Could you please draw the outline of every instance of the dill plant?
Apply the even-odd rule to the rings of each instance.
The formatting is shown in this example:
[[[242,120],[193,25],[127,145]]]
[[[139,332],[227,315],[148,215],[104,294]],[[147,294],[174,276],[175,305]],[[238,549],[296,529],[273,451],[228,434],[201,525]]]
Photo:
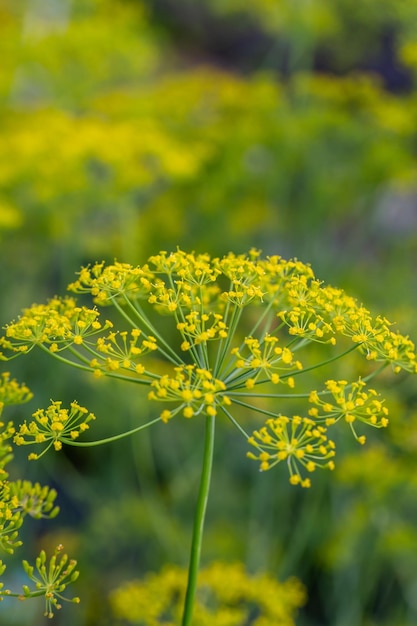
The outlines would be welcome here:
[[[60,512],[55,503],[57,493],[54,489],[26,480],[10,480],[6,467],[13,459],[12,449],[10,442],[17,433],[12,421],[6,422],[0,421],[0,549],[9,556],[21,546],[20,531],[25,519],[29,517],[36,519],[52,519]],[[26,574],[35,586],[23,585],[21,592],[15,592],[0,582],[0,600],[6,597],[14,597],[23,599],[44,596],[46,607],[45,615],[52,618],[55,610],[61,608],[61,601],[79,602],[79,597],[70,600],[63,595],[67,585],[77,579],[78,575],[76,568],[77,562],[63,553],[63,546],[59,545],[50,559],[42,549],[35,562],[35,567],[24,559],[23,567]],[[5,406],[22,404],[30,400],[32,395],[28,387],[11,378],[9,372],[3,372],[0,377],[0,416]],[[5,573],[6,564],[0,559],[0,577]]]
[[[382,316],[373,317],[363,305],[342,290],[322,283],[315,277],[311,267],[297,260],[285,260],[278,256],[263,257],[254,248],[246,255],[228,254],[220,259],[204,254],[187,253],[179,249],[172,253],[163,252],[151,257],[145,265],[134,267],[126,263],[98,263],[83,268],[67,289],[74,294],[90,294],[95,304],[91,307],[80,304],[75,296],[54,297],[45,304],[35,304],[7,327],[0,341],[4,358],[11,359],[38,347],[59,361],[99,377],[106,376],[147,387],[149,402],[162,406],[155,418],[128,431],[97,441],[80,441],[80,437],[89,427],[94,415],[74,401],[67,409],[59,401],[35,412],[31,420],[20,425],[14,437],[15,444],[42,447],[41,452],[28,455],[32,459],[40,458],[51,447],[58,451],[63,444],[86,447],[111,442],[142,430],[158,422],[168,425],[172,419],[202,419],[206,424],[200,486],[196,506],[182,625],[191,626],[196,593],[205,515],[211,478],[216,423],[227,419],[248,445],[247,455],[264,472],[278,465],[287,468],[290,483],[308,489],[316,469],[334,470],[337,449],[330,430],[345,427],[361,446],[366,443],[365,427],[383,428],[388,425],[388,409],[381,394],[368,384],[384,369],[390,367],[394,375],[402,370],[416,374],[416,354],[411,339],[393,330],[391,323]],[[360,376],[349,380],[330,377],[339,362],[354,358],[361,357]],[[120,328],[107,318],[104,311],[111,305],[120,316]],[[279,410],[295,400],[296,412]],[[252,433],[247,431],[247,422],[255,423]],[[164,324],[156,323],[158,316],[163,316]],[[248,413],[242,424],[241,413]]]

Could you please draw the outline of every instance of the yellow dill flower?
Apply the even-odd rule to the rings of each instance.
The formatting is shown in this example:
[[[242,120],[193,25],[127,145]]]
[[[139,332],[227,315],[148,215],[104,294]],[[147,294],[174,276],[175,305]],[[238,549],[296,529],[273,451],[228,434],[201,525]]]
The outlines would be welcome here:
[[[191,285],[200,286],[214,282],[221,272],[214,264],[208,254],[201,254],[187,253],[178,249],[175,253],[161,252],[157,255],[150,257],[149,262],[154,269],[154,272],[158,274],[176,275],[183,281]]]
[[[15,433],[15,429],[12,422],[5,423],[0,421],[0,485],[4,485],[7,483],[3,482],[8,478],[8,472],[4,469],[7,464],[12,460],[13,456],[12,452],[12,448],[7,441],[12,438]],[[2,498],[0,498],[0,506],[1,504]],[[2,407],[0,404],[0,410]]]
[[[89,422],[95,419],[94,414],[90,413],[86,408],[81,406],[76,401],[72,402],[69,409],[62,407],[62,402],[56,400],[46,409],[39,409],[33,413],[34,420],[28,423],[24,422],[16,433],[14,439],[15,445],[29,445],[39,443],[46,443],[48,444],[41,454],[31,453],[30,459],[39,459],[52,445],[56,451],[62,449],[62,443],[70,443],[89,427]]]
[[[301,476],[297,468],[301,467],[310,474],[315,467],[332,467],[334,450],[324,431],[318,430],[323,443],[315,450],[317,441],[292,451],[281,448],[286,434],[294,429],[302,433],[302,442],[315,430],[307,420],[313,420],[317,428],[331,427],[343,417],[360,443],[365,442],[365,435],[355,433],[357,421],[380,428],[388,424],[388,412],[382,399],[374,390],[366,390],[362,381],[332,383],[323,379],[323,391],[312,392],[308,385],[308,371],[321,369],[355,351],[363,355],[368,378],[374,375],[369,362],[378,361],[399,371],[417,372],[414,345],[410,339],[392,330],[390,322],[380,316],[374,318],[364,306],[342,290],[324,284],[315,277],[311,267],[297,260],[286,260],[277,255],[263,258],[260,251],[252,249],[248,254],[228,254],[221,258],[178,250],[171,252],[162,251],[137,267],[116,261],[107,265],[101,262],[83,268],[68,289],[76,293],[90,294],[97,308],[80,307],[75,297],[54,298],[44,305],[33,305],[16,321],[8,325],[0,343],[5,359],[20,355],[38,346],[60,361],[78,367],[98,377],[107,376],[147,386],[149,399],[169,406],[160,412],[160,420],[166,423],[179,414],[188,419],[200,416],[228,419],[247,440],[248,435],[235,416],[236,408],[247,413],[249,419],[262,415],[269,419],[264,429],[254,431],[264,436],[275,428],[275,451],[261,447],[266,442],[258,440],[259,459],[264,470],[287,458],[292,483],[306,486],[309,479]],[[59,429],[60,421],[43,423],[39,420],[17,434],[18,442],[29,435],[35,440],[59,447],[64,442],[75,441],[83,426]],[[295,398],[310,398],[309,418],[277,418],[281,398],[287,402]],[[123,323],[118,329],[99,312],[111,305]]]
[[[79,273],[79,278],[68,286],[68,289],[76,293],[90,293],[94,296],[96,304],[102,305],[106,305],[111,303],[113,299],[125,296],[137,298],[146,297],[151,287],[151,281],[154,276],[152,272],[149,271],[148,266],[138,267],[133,267],[129,264],[116,262],[112,265],[105,266],[103,261],[81,269]]]
[[[287,347],[282,347],[278,345],[279,340],[278,337],[267,334],[260,340],[253,337],[246,337],[244,340],[244,351],[237,348],[232,349],[232,353],[236,358],[236,368],[251,372],[251,378],[247,379],[246,384],[246,388],[253,388],[260,375],[263,374],[276,385],[279,382],[288,382],[288,378],[281,374],[290,371],[302,370],[302,365],[299,360],[295,360],[293,352]]]
[[[313,419],[297,416],[289,417],[281,415],[275,418],[268,419],[264,427],[257,431],[253,432],[252,436],[248,439],[248,443],[257,448],[258,453],[248,452],[247,456],[252,459],[260,461],[260,467],[262,471],[268,470],[284,460],[288,464],[291,484],[299,484],[303,487],[310,487],[310,478],[303,478],[300,470],[300,466],[311,473],[318,467],[327,467],[334,470],[333,458],[335,454],[335,446],[333,441],[327,438],[326,428],[315,423]]]
[[[225,394],[226,386],[221,380],[214,379],[210,371],[192,365],[175,367],[175,374],[173,378],[165,375],[151,383],[151,390],[147,396],[151,400],[168,402],[178,405],[167,415],[166,410],[162,412],[161,419],[164,421],[180,412],[187,418],[204,413],[216,416],[218,407],[231,402]]]
[[[23,311],[23,315],[16,321],[6,326],[6,337],[0,339],[0,344],[16,353],[29,351],[36,345],[52,347],[52,353],[68,348],[72,344],[81,345],[86,338],[112,326],[111,322],[107,321],[102,325],[98,320],[99,312],[95,309],[90,309],[78,306],[74,298],[50,299],[46,305],[35,305]]]
[[[282,311],[277,316],[282,319],[288,327],[289,334],[298,337],[307,338],[314,342],[336,344],[335,330],[329,322],[326,322],[323,316],[317,314],[314,309],[307,307],[294,306],[290,311]]]
[[[114,371],[120,368],[140,374],[145,373],[145,367],[136,361],[150,352],[157,350],[157,342],[154,336],[147,336],[138,329],[133,329],[129,334],[127,331],[111,332],[103,337],[98,337],[94,345],[96,357],[89,362],[94,369],[100,369]]]
[[[223,316],[218,313],[201,313],[196,310],[194,310],[184,316],[184,321],[178,322],[176,326],[184,340],[181,346],[181,350],[189,350],[196,345],[216,339],[225,339],[227,336],[227,327],[223,320]]]
[[[319,395],[316,390],[310,393],[309,400],[314,406],[309,411],[309,415],[314,419],[329,426],[343,418],[349,425],[354,436],[361,443],[365,443],[365,437],[357,435],[354,424],[357,420],[375,428],[387,427],[389,422],[388,417],[389,412],[384,400],[374,389],[366,389],[366,383],[360,379],[350,384],[345,380],[328,380],[325,384],[328,394]],[[333,397],[333,403],[326,399],[330,393]]]

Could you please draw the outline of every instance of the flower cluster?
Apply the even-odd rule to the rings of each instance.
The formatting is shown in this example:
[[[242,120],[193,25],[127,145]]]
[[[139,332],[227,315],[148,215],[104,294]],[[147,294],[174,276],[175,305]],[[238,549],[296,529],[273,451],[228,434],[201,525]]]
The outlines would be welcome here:
[[[46,443],[47,445],[43,452],[39,455],[32,453],[29,456],[30,459],[37,459],[44,454],[52,445],[56,451],[62,449],[62,443],[70,443],[77,439],[82,432],[86,431],[89,427],[89,422],[95,419],[94,414],[89,412],[86,408],[79,405],[75,401],[71,403],[70,409],[62,408],[62,402],[56,400],[46,409],[39,409],[32,415],[35,419],[28,424],[25,422],[21,425],[14,438],[15,445],[25,445]]]
[[[15,548],[21,545],[22,543],[18,537],[20,528],[23,523],[23,517],[19,505],[19,500],[16,496],[11,494],[10,485],[9,481],[2,479],[0,486],[0,547],[7,553],[12,554]]]
[[[279,340],[278,337],[267,334],[260,340],[253,337],[245,337],[244,342],[244,347],[249,356],[242,355],[244,350],[239,351],[239,348],[233,348],[232,353],[237,357],[236,368],[248,371],[255,375],[245,380],[245,385],[248,389],[252,389],[262,373],[273,383],[277,384],[284,381],[292,388],[295,384],[293,376],[287,376],[287,372],[294,372],[294,370],[302,370],[302,365],[300,361],[294,359],[294,355],[289,347],[281,347],[277,345]]]
[[[10,378],[10,375],[7,371],[0,374],[0,417],[5,406],[17,404],[22,404],[27,402],[32,398],[32,394],[28,387],[24,384],[19,383],[14,379]],[[9,441],[15,433],[15,429],[12,422],[4,423],[0,421],[0,483],[2,490],[6,483],[4,482],[8,477],[8,473],[4,467],[13,459],[12,450]],[[3,509],[3,517],[10,517],[10,512],[5,514]],[[0,509],[3,507],[0,501]]]
[[[328,439],[326,433],[326,428],[316,424],[313,419],[294,416],[290,419],[286,416],[281,416],[267,420],[266,425],[258,431],[254,431],[248,442],[257,448],[258,455],[248,451],[248,457],[260,461],[260,470],[267,470],[282,461],[286,461],[289,469],[291,484],[299,484],[303,487],[310,487],[310,478],[302,478],[299,467],[301,464],[310,474],[318,467],[326,467],[334,470],[335,443]]]
[[[181,411],[184,417],[189,418],[202,413],[213,416],[217,414],[219,406],[232,404],[230,400],[224,393],[226,386],[222,380],[214,379],[210,371],[190,365],[175,367],[175,378],[164,375],[151,383],[152,390],[148,393],[148,399],[153,400],[180,403],[173,411],[166,410],[162,412],[161,417],[162,421],[166,422]]]
[[[6,480],[2,482],[0,489],[0,545],[7,553],[13,553],[15,548],[21,545],[21,541],[18,538],[18,532],[23,523],[26,514],[35,519],[46,518],[53,518],[58,514],[59,509],[54,503],[57,495],[56,491],[46,486],[42,486],[38,483],[33,484],[29,481],[21,481],[21,480],[10,482]]]
[[[105,267],[103,262],[89,267],[82,268],[79,274],[79,278],[68,286],[68,289],[77,293],[90,293],[94,297],[97,304],[102,305],[110,304],[113,299],[120,295],[128,295],[134,298],[146,297],[151,288],[151,284],[150,279],[154,276],[149,270],[148,266],[134,268],[128,264],[124,263],[116,262],[112,265]]]
[[[178,250],[172,253],[162,252],[150,258],[145,265],[134,267],[126,263],[99,263],[83,268],[69,289],[77,294],[90,294],[96,306],[92,309],[79,305],[74,297],[54,298],[44,305],[34,305],[8,326],[0,342],[4,358],[11,358],[38,346],[59,360],[99,376],[107,376],[149,386],[148,399],[166,404],[158,418],[165,423],[178,414],[188,418],[203,415],[213,418],[222,414],[259,450],[249,456],[260,460],[262,469],[268,469],[282,460],[287,460],[291,482],[307,487],[310,481],[303,473],[311,473],[317,467],[333,468],[334,445],[325,432],[343,416],[360,444],[366,439],[356,434],[355,421],[379,427],[388,425],[387,410],[377,392],[365,389],[364,380],[328,382],[323,374],[323,391],[311,388],[309,372],[316,370],[314,388],[321,370],[354,352],[365,356],[366,380],[370,380],[384,367],[390,365],[395,373],[403,370],[413,373],[417,371],[415,348],[410,338],[393,331],[390,322],[381,316],[374,318],[367,309],[342,290],[324,284],[316,279],[310,266],[296,260],[287,261],[278,256],[263,258],[257,249],[241,255],[229,253],[221,259]],[[15,439],[17,443],[46,443],[58,450],[63,443],[71,444],[87,424],[78,407],[69,416],[55,403],[45,412],[35,413],[35,421],[22,426]],[[263,429],[256,422],[253,436],[247,435],[238,418],[244,410],[251,420],[257,413],[269,419]],[[282,415],[278,401],[283,400],[287,405],[293,398],[310,400],[303,417],[299,406],[292,417],[285,407],[286,416]],[[101,318],[100,310],[111,305],[121,317],[123,327],[115,331],[112,322]],[[158,323],[156,317],[163,315],[163,323]],[[377,370],[372,361],[382,364]]]
[[[7,441],[12,438],[15,432],[14,426],[12,422],[8,422],[6,425],[4,422],[0,422],[0,481],[7,479],[9,473],[5,470],[5,466],[13,459],[12,452],[12,448]],[[1,409],[0,412],[1,415]]]
[[[96,344],[96,350],[98,354],[90,361],[90,365],[95,371],[95,375],[100,376],[103,370],[108,371],[115,371],[122,369],[140,374],[144,373],[145,369],[142,363],[138,363],[137,360],[146,354],[157,349],[157,343],[155,337],[144,335],[140,329],[135,328],[130,331],[110,332],[107,336],[98,338]]]
[[[18,354],[30,351],[36,345],[47,347],[52,352],[64,350],[73,344],[82,345],[86,338],[112,326],[111,322],[107,321],[102,325],[98,320],[99,312],[95,309],[90,309],[78,306],[74,298],[67,297],[62,299],[54,298],[44,305],[34,305],[30,308],[24,310],[22,315],[17,322],[6,328],[6,337],[2,338],[2,344],[5,348],[13,351]]]
[[[212,261],[208,254],[202,254],[196,255],[193,253],[187,253],[178,249],[176,253],[168,253],[163,251],[156,255],[150,257],[149,262],[155,273],[163,275],[174,275],[186,283],[198,286],[214,283],[222,272]]]
[[[4,423],[0,421],[0,547],[6,552],[11,554],[22,543],[19,538],[19,531],[27,514],[34,518],[51,518],[57,515],[59,509],[55,505],[56,491],[40,484],[20,480],[10,481],[5,467],[13,459],[12,448],[9,441],[15,436],[15,428],[12,422]],[[0,415],[5,405],[20,404],[29,400],[32,395],[26,385],[20,384],[15,380],[10,378],[9,373],[2,373],[0,388]]]
[[[223,320],[223,316],[218,313],[201,313],[194,310],[184,316],[184,322],[177,322],[177,327],[184,339],[181,348],[184,351],[189,350],[197,345],[213,339],[223,339],[227,337],[227,327]]]
[[[388,409],[384,404],[384,400],[376,390],[372,389],[365,390],[366,384],[362,379],[350,384],[345,380],[336,381],[328,380],[325,384],[327,390],[333,397],[333,403],[328,401],[325,394],[321,396],[315,391],[311,392],[309,399],[315,406],[309,409],[308,413],[314,420],[325,423],[327,427],[332,425],[342,418],[348,423],[355,437],[362,445],[367,440],[364,435],[358,436],[354,426],[355,421],[360,421],[368,425],[379,428],[388,426]]]

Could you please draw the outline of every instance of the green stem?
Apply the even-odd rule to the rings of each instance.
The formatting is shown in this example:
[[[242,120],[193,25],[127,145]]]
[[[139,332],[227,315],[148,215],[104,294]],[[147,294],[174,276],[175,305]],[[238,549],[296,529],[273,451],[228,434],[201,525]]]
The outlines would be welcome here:
[[[233,368],[233,364],[227,362],[225,358],[227,353],[230,349],[231,343],[235,335],[242,313],[242,309],[235,305],[230,316],[230,322],[228,318],[228,313],[230,308],[228,303],[224,318],[224,322],[228,325],[229,331],[226,339],[220,341],[219,344],[214,371],[214,377],[220,377],[221,372],[223,379],[226,375],[228,369]]]
[[[81,364],[66,358],[55,352],[51,352],[44,344],[39,344],[39,347],[45,352],[54,358],[63,363],[90,373],[94,373],[95,369],[93,367]],[[149,386],[151,383],[149,381],[119,374],[112,372],[100,370],[105,376],[112,378]],[[71,347],[66,348],[77,358],[81,360],[86,360],[78,352]],[[147,371],[146,375],[157,380],[160,376]]]
[[[127,437],[140,431],[160,421],[161,417],[159,417],[128,431],[112,436],[102,439],[89,442],[80,442],[65,438],[60,439],[68,445],[79,447],[91,447],[109,443]]]
[[[167,342],[160,334],[154,326],[148,319],[140,306],[135,307],[128,297],[124,295],[125,302],[133,313],[139,320],[157,339],[161,345],[158,345],[158,351],[166,357],[168,361],[178,365],[182,363],[177,354]],[[134,322],[125,312],[118,302],[114,300],[113,304],[124,318],[135,328],[137,328],[137,326]],[[160,346],[163,345],[164,349]]]
[[[206,420],[205,441],[202,470],[198,497],[194,520],[193,533],[190,557],[188,573],[188,580],[183,613],[182,626],[191,626],[194,603],[196,592],[204,525],[205,515],[206,511],[211,478],[214,445],[215,423],[215,417],[206,415]]]
[[[223,406],[220,407],[225,414],[239,431],[242,433],[246,440],[250,438],[248,434],[233,417],[231,413]],[[249,407],[252,409],[253,411],[253,407]],[[238,403],[241,404],[243,403]]]
[[[10,590],[4,591],[4,590],[0,592],[0,597],[1,599],[9,597],[14,597],[22,599],[23,598],[33,598],[38,597],[45,596],[46,591],[47,590],[44,589],[37,591],[32,591],[27,595],[26,596],[21,593],[23,592],[14,592],[8,591]]]
[[[40,343],[38,347],[57,360],[62,362],[66,364],[81,370],[89,372],[94,372],[93,368],[89,366],[80,364],[70,360],[63,357],[59,354],[55,352],[51,352],[44,344]]]

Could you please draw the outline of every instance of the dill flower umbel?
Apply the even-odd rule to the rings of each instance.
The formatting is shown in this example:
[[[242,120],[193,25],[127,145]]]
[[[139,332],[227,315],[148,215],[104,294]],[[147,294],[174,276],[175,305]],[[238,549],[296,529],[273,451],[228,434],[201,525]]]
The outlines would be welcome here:
[[[290,482],[295,485],[299,484],[304,487],[309,487],[311,483],[309,478],[301,479],[300,466],[304,467],[308,472],[312,472],[318,467],[326,467],[334,470],[334,463],[332,459],[335,454],[335,445],[333,441],[327,439],[326,428],[315,423],[312,419],[295,416],[291,419],[282,415],[276,418],[267,420],[266,425],[258,431],[254,431],[253,436],[247,441],[258,449],[258,455],[249,452],[247,457],[261,461],[261,470],[267,470],[282,461],[287,461],[290,473]]]
[[[364,444],[366,440],[364,435],[358,436],[354,426],[355,421],[360,421],[371,426],[379,428],[388,426],[388,410],[377,391],[373,389],[365,390],[367,384],[362,380],[349,384],[344,380],[339,381],[329,380],[324,384],[333,397],[333,404],[325,395],[323,400],[316,391],[310,392],[309,401],[317,406],[308,410],[309,415],[317,421],[321,421],[328,426],[332,425],[342,418],[349,424],[352,432],[359,443]]]
[[[178,416],[189,419],[204,415],[213,419],[225,418],[233,424],[253,448],[248,457],[259,461],[261,470],[267,470],[282,462],[287,465],[291,483],[309,487],[311,473],[317,468],[334,469],[335,446],[327,431],[341,420],[347,422],[357,441],[365,443],[365,435],[357,432],[358,425],[383,427],[388,424],[388,410],[378,392],[367,388],[367,383],[389,365],[395,374],[403,370],[414,374],[417,370],[414,345],[408,337],[394,331],[390,322],[380,315],[374,318],[366,308],[342,290],[324,284],[315,277],[311,267],[297,260],[285,260],[278,256],[262,257],[257,249],[245,255],[226,254],[222,259],[178,250],[172,253],[160,252],[140,267],[118,262],[107,265],[101,262],[83,268],[68,289],[75,294],[90,294],[93,306],[80,306],[75,297],[53,298],[47,303],[25,309],[21,317],[7,326],[0,342],[4,359],[10,359],[38,347],[60,361],[99,376],[107,376],[149,387],[148,400],[164,405],[157,419],[165,423]],[[34,415],[35,421],[22,425],[15,438],[16,443],[46,443],[58,450],[62,444],[81,445],[76,440],[93,416],[79,407],[71,406],[77,417],[54,405]],[[361,379],[333,381],[330,376],[338,361],[355,355],[362,356]],[[110,305],[120,316],[120,330],[102,314]],[[251,420],[254,428],[252,435],[245,431]],[[293,400],[296,404],[293,415],[287,407]],[[259,425],[259,417],[267,418],[264,426]],[[48,417],[52,410],[58,417]]]
[[[84,407],[82,407],[75,401],[71,403],[70,409],[62,408],[62,402],[56,400],[45,410],[39,409],[32,415],[35,419],[28,424],[25,422],[21,425],[14,438],[14,444],[19,445],[37,444],[48,443],[41,455],[34,453],[29,455],[29,459],[37,459],[44,454],[52,445],[56,451],[62,449],[62,443],[70,443],[78,438],[80,434],[89,428],[89,422],[95,419],[95,415],[91,413]]]

